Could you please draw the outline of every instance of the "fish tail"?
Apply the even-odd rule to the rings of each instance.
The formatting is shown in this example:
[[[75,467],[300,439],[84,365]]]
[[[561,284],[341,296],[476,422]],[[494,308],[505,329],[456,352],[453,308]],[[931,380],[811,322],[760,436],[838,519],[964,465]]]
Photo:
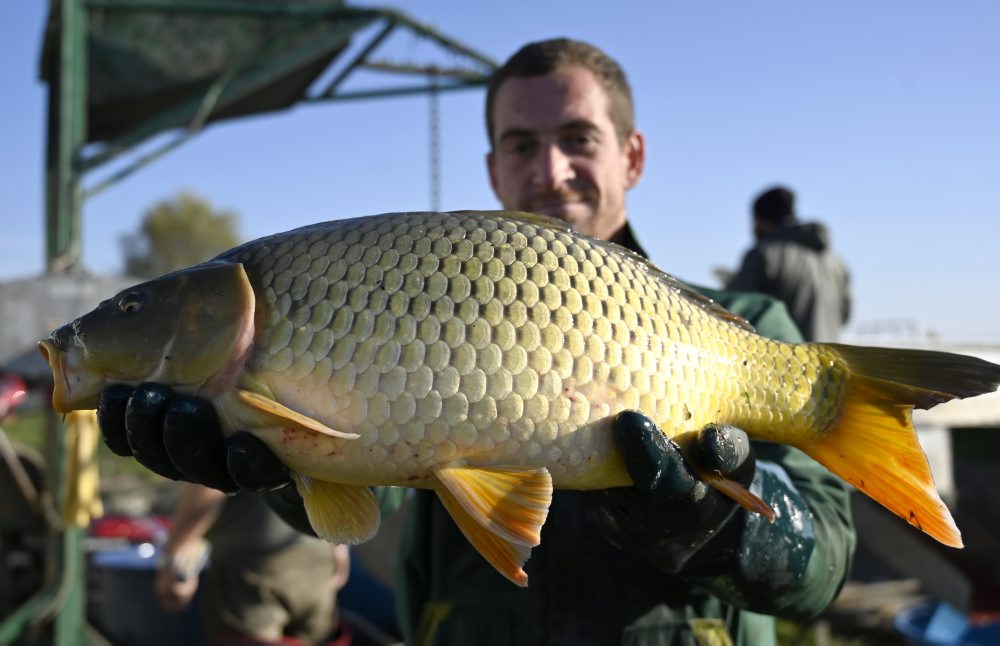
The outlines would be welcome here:
[[[909,523],[950,547],[963,547],[961,535],[948,509],[942,501],[935,487],[927,458],[918,440],[911,416],[913,407],[925,409],[946,401],[992,392],[1000,385],[1000,366],[974,357],[934,351],[890,349],[829,344],[829,348],[841,356],[848,364],[850,375],[846,393],[839,416],[820,438],[797,445],[807,454]]]

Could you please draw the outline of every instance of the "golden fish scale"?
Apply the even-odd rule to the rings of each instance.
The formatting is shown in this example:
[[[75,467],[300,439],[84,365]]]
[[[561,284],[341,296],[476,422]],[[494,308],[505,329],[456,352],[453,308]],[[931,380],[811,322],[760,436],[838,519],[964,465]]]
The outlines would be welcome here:
[[[319,224],[244,245],[227,256],[244,264],[258,297],[256,344],[247,372],[283,403],[338,430],[360,433],[359,440],[341,440],[293,430],[271,439],[292,466],[315,476],[367,483],[402,484],[429,480],[432,466],[461,458],[477,464],[517,463],[549,467],[557,486],[589,487],[623,483],[624,474],[606,459],[612,448],[600,422],[619,410],[634,408],[646,412],[672,436],[714,421],[735,423],[760,438],[785,441],[825,427],[839,407],[842,362],[810,346],[794,346],[763,339],[713,315],[659,273],[625,251],[541,224],[477,213],[403,214]]]

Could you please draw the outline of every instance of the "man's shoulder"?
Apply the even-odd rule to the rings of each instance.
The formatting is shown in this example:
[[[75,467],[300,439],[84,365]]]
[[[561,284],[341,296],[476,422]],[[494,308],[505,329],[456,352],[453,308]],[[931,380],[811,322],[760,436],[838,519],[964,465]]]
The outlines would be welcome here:
[[[760,335],[787,342],[802,342],[802,336],[790,315],[785,304],[779,299],[763,293],[715,289],[698,285],[689,284],[694,290],[711,299],[723,307],[747,320]]]
[[[784,307],[783,302],[772,296],[760,292],[729,290],[712,288],[694,284],[689,284],[693,289],[733,312],[753,323],[752,317],[755,318],[776,308],[780,309]]]

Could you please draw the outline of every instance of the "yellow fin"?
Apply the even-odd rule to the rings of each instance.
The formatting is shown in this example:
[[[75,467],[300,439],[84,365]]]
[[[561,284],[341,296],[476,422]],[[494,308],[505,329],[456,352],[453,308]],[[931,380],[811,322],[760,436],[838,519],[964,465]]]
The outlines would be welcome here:
[[[694,459],[686,459],[687,468],[699,479],[736,503],[741,507],[749,512],[764,516],[768,521],[773,523],[775,519],[775,514],[773,510],[768,504],[742,484],[732,479],[722,475],[720,471],[713,471],[700,467],[698,461]],[[692,442],[696,440],[696,433],[687,433],[671,438],[681,445],[685,458],[690,458],[688,453]]]
[[[911,417],[913,407],[928,408],[948,400],[978,395],[996,390],[1000,377],[1000,367],[977,358],[943,352],[860,347],[831,344],[827,346],[842,356],[850,366],[851,376],[837,424],[816,439],[796,445],[807,454],[909,523],[950,547],[962,547],[961,535],[949,511],[938,495],[927,459],[918,441]]]
[[[911,419],[911,406],[869,400],[864,394],[866,388],[851,384],[838,426],[820,441],[798,447],[830,470],[914,526],[950,547],[963,547],[960,533],[949,511],[937,493],[926,457],[918,441]]]
[[[737,481],[722,476],[718,474],[698,469],[689,462],[689,466],[703,481],[734,501],[747,511],[762,515],[770,522],[774,522],[775,514],[771,507],[764,501]]]
[[[463,465],[439,467],[434,473],[445,487],[437,491],[440,499],[470,543],[504,576],[519,586],[527,586],[527,576],[522,567],[529,557],[531,547],[539,544],[541,528],[546,519],[552,496],[552,479],[547,469],[522,467],[473,467]]]
[[[366,486],[333,483],[314,479],[301,473],[293,472],[292,477],[298,491],[304,500],[306,512],[310,522],[319,537],[336,544],[357,544],[367,541],[375,535],[379,527],[380,517],[378,505],[373,492]]]
[[[237,389],[237,396],[242,402],[259,411],[267,414],[280,420],[283,425],[287,425],[304,430],[314,431],[332,437],[343,439],[356,439],[361,436],[355,433],[348,433],[334,430],[314,419],[292,410],[268,397],[243,389]]]

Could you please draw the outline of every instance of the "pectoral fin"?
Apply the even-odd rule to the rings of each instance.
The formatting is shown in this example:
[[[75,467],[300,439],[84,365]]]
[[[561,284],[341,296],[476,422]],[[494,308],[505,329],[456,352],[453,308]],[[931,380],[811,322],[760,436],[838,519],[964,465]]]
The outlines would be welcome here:
[[[336,438],[347,439],[356,439],[361,436],[355,433],[349,433],[333,430],[320,422],[300,413],[296,412],[266,396],[243,389],[237,389],[237,396],[242,402],[255,409],[279,420],[281,425],[317,432]]]
[[[547,469],[520,467],[473,467],[462,465],[439,467],[434,473],[445,487],[437,490],[440,499],[470,543],[503,575],[516,584],[523,587],[527,585],[527,576],[522,567],[529,557],[531,547],[539,544],[541,528],[546,519],[552,496],[552,479]]]
[[[369,487],[363,486],[333,483],[314,479],[299,473],[292,472],[292,477],[299,493],[303,498],[307,515],[312,526],[318,536],[335,544],[356,544],[364,542],[373,537],[377,531],[380,523],[380,516],[377,502],[373,493]]]

